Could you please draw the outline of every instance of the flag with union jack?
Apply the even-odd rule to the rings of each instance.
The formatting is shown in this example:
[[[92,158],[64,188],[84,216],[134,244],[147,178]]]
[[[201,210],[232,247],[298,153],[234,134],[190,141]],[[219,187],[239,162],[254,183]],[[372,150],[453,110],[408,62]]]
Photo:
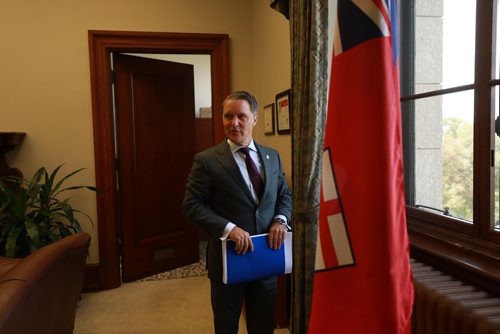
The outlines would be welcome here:
[[[323,160],[321,198],[312,305],[309,333],[409,333],[413,294],[405,213],[401,126],[397,53],[397,37],[396,0],[330,0],[331,61],[328,109]]]

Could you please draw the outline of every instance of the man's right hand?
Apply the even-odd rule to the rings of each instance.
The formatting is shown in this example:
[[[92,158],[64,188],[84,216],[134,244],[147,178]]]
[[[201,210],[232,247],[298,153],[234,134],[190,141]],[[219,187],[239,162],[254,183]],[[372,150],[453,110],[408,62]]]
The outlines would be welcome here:
[[[251,237],[250,239],[250,234],[244,230],[238,227],[234,227],[230,233],[229,233],[228,237],[235,242],[235,253],[243,255],[249,250],[253,252],[254,248],[253,245]]]

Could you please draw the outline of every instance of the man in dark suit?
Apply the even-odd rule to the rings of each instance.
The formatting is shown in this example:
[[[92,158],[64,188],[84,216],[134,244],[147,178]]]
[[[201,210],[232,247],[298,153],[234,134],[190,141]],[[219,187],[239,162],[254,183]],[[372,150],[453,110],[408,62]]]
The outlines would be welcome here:
[[[245,305],[247,328],[249,334],[259,334],[274,333],[274,313],[276,282],[276,276],[250,282],[230,285],[222,283],[222,240],[231,238],[235,243],[235,251],[243,256],[248,251],[253,251],[251,235],[268,233],[268,247],[278,249],[282,246],[286,232],[290,225],[292,201],[277,150],[254,143],[252,136],[253,129],[257,122],[258,105],[254,97],[248,92],[240,91],[228,96],[223,103],[223,126],[227,138],[221,143],[196,155],[189,178],[183,204],[183,211],[188,220],[202,227],[210,235],[207,256],[208,275],[211,283],[211,295],[215,332],[219,334],[236,334],[243,301]]]

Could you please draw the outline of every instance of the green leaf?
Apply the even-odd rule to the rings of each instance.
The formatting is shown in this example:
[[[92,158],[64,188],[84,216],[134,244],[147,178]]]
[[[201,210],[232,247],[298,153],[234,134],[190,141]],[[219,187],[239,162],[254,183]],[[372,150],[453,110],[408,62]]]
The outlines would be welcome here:
[[[83,190],[98,191],[96,187],[90,186],[74,186],[63,188],[63,182],[73,175],[83,170],[83,168],[74,171],[56,181],[58,173],[63,165],[59,165],[55,170],[50,173],[43,167],[39,168],[30,180],[11,176],[0,178],[0,255],[6,255],[19,257],[26,256],[31,251],[69,235],[83,230],[75,214],[83,214],[93,223],[90,217],[85,213],[73,208],[70,203],[70,198],[59,199],[58,194],[68,190]]]
[[[37,244],[40,243],[40,235],[38,227],[32,219],[27,219],[23,222],[26,228],[26,233],[33,243]]]
[[[39,248],[43,246],[43,244],[42,240],[40,236],[40,232],[38,227],[31,219],[27,219],[25,222],[25,226],[27,235],[30,239],[31,241],[30,250],[32,251]]]
[[[66,180],[72,176],[78,173],[83,170],[84,170],[84,168],[80,168],[70,173],[65,176],[58,182],[54,188],[54,196],[63,191],[67,190],[69,189],[63,189],[59,190],[64,182]],[[82,187],[81,185],[80,188]]]
[[[22,232],[22,228],[19,226],[14,226],[9,232],[6,241],[5,252],[7,257],[16,257],[17,255],[16,249],[19,247],[18,242],[18,240]]]
[[[51,173],[50,177],[48,177],[48,173],[46,172],[45,174],[46,184],[48,188],[52,189],[52,186],[54,183],[55,178],[57,174],[60,169],[64,164],[60,164],[62,165],[57,166],[55,170]],[[57,184],[55,188],[54,186],[54,189],[57,188]]]
[[[46,172],[45,167],[42,167],[38,169],[34,175],[31,180],[24,180],[24,182],[28,187],[28,189],[38,187],[41,179],[42,177]]]

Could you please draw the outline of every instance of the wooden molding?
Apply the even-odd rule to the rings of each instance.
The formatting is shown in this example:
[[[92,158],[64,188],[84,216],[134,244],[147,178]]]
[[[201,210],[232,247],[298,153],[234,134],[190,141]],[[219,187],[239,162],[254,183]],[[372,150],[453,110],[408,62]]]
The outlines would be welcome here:
[[[92,30],[88,32],[89,42],[94,143],[96,185],[102,192],[97,198],[99,260],[98,278],[101,289],[117,288],[121,283],[120,264],[118,206],[118,196],[116,188],[116,180],[114,150],[114,137],[112,116],[111,63],[111,54],[121,52],[142,53],[210,54],[211,58],[213,114],[216,119],[221,113],[221,104],[223,100],[230,92],[229,47],[229,37],[225,34],[209,34],[137,32],[96,31]],[[222,122],[214,122],[214,142],[220,142],[224,137]]]
[[[483,240],[476,239],[466,235],[424,222],[408,218],[408,227],[410,238],[411,255],[416,258],[439,268],[450,273],[463,280],[478,286],[492,293],[500,295],[500,246]]]
[[[19,169],[10,167],[7,162],[5,155],[7,152],[15,148],[15,146],[21,145],[22,142],[26,135],[26,133],[22,132],[0,132],[0,176],[12,175],[20,177],[24,177],[22,173]]]

